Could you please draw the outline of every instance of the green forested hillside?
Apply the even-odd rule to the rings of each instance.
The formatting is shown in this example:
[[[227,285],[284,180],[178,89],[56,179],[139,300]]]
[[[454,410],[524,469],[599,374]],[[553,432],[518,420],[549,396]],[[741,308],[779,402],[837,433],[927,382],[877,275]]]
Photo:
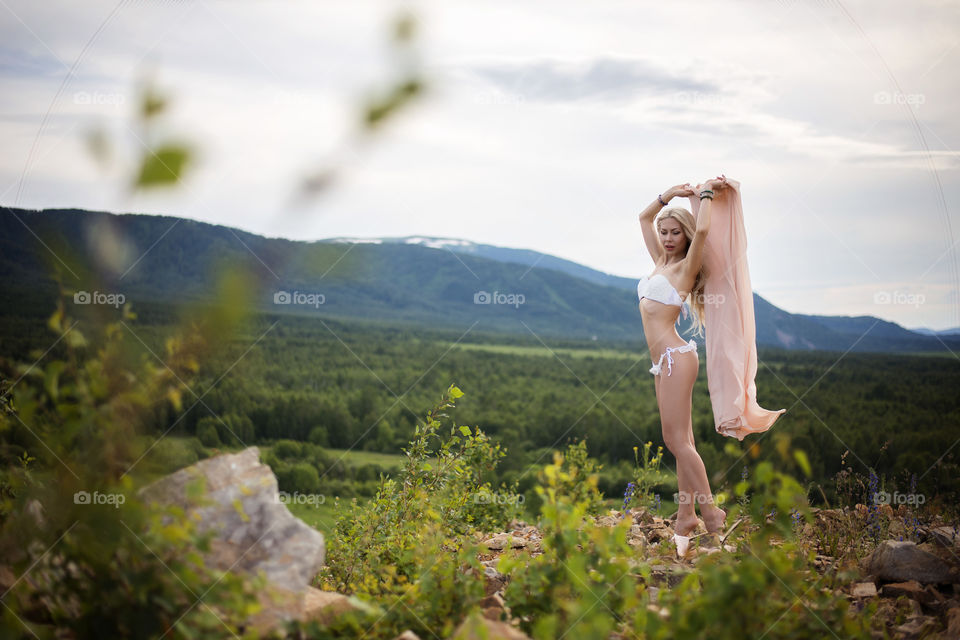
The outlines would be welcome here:
[[[397,453],[410,438],[419,416],[435,402],[438,391],[454,383],[466,392],[457,409],[460,423],[478,425],[510,450],[499,470],[507,480],[517,479],[529,490],[537,467],[549,461],[549,451],[586,438],[588,452],[606,465],[601,487],[610,498],[621,493],[634,461],[633,447],[647,442],[662,443],[649,356],[641,339],[604,345],[532,336],[505,342],[502,334],[403,328],[322,318],[259,315],[226,353],[203,364],[199,383],[184,393],[186,415],[166,415],[171,435],[192,436],[215,428],[215,441],[237,445],[288,439],[312,442],[322,447]],[[693,396],[693,426],[698,448],[716,484],[735,483],[743,469],[773,454],[778,438],[789,436],[794,446],[809,453],[814,477],[829,498],[834,476],[846,466],[865,474],[872,467],[890,483],[909,483],[912,473],[929,496],[956,488],[956,452],[948,447],[960,438],[960,363],[950,357],[828,352],[810,353],[764,348],[759,351],[758,398],[763,407],[789,409],[768,434],[738,442],[714,433],[704,358]],[[168,305],[141,305],[139,318],[125,336],[147,359],[162,351],[161,337],[169,334],[177,309]],[[4,337],[21,332],[19,338],[39,349],[49,337],[41,324],[8,314],[0,317]],[[736,454],[723,451],[727,443],[734,443]],[[329,478],[350,479],[339,472]],[[810,497],[822,498],[819,488]]]

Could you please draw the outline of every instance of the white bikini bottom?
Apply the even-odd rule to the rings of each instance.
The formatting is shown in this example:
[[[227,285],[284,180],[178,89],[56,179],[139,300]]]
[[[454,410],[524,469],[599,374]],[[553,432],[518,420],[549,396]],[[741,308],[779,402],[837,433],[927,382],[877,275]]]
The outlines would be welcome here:
[[[691,338],[686,345],[679,347],[667,347],[664,353],[660,357],[659,361],[648,371],[654,375],[661,375],[661,368],[664,357],[667,357],[668,369],[668,376],[672,374],[672,365],[673,361],[672,352],[676,352],[680,353],[692,351],[696,352],[697,346],[696,342]]]

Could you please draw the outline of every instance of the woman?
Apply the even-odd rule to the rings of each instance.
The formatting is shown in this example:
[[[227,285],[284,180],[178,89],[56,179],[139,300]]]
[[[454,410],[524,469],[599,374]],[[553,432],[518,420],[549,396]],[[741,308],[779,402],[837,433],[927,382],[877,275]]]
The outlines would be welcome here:
[[[684,342],[674,326],[682,309],[685,319],[688,313],[682,301],[692,293],[692,305],[696,314],[696,326],[702,336],[703,294],[706,278],[703,266],[704,247],[709,230],[712,197],[717,190],[729,188],[722,174],[694,189],[687,183],[670,188],[649,205],[639,216],[645,243],[655,265],[654,273],[641,279],[638,285],[639,307],[649,351],[654,360],[651,372],[655,377],[655,388],[665,445],[677,459],[679,507],[674,528],[678,554],[684,557],[692,531],[699,525],[694,506],[698,504],[708,534],[720,534],[727,513],[715,505],[703,462],[695,448],[691,417],[692,391],[700,367],[696,341]],[[663,209],[674,196],[700,196],[700,204],[697,219],[686,209],[676,207]]]

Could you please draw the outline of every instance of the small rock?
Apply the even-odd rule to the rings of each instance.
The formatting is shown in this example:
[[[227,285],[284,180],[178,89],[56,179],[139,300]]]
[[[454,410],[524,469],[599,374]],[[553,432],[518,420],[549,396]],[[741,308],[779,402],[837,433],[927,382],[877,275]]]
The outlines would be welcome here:
[[[412,631],[412,630],[407,629],[393,640],[420,640],[419,636]]]
[[[639,525],[632,525],[627,537],[627,543],[632,547],[638,547],[642,549],[646,548],[648,542],[642,527]]]
[[[45,527],[46,519],[44,515],[44,506],[36,499],[31,499],[26,504],[24,509],[27,514],[34,519],[36,526],[41,529]]]
[[[854,584],[851,589],[851,595],[854,597],[869,597],[876,596],[877,592],[875,584],[872,582],[863,582]]]
[[[491,595],[486,597],[480,601],[479,605],[481,608],[496,607],[503,609],[505,604],[503,599],[501,595],[497,593]]]
[[[0,565],[0,591],[7,592],[17,581],[16,577],[10,567],[4,565]]]
[[[909,639],[913,639],[922,637],[937,627],[937,619],[930,616],[919,615],[911,617],[907,622],[895,628],[898,633],[903,634],[902,638]]]
[[[891,537],[900,537],[909,535],[907,528],[900,519],[894,519],[890,521],[888,529],[888,535]]]
[[[609,527],[613,527],[617,525],[621,520],[621,518],[617,516],[608,515],[605,515],[597,517],[596,522],[597,526]]]
[[[953,607],[948,610],[946,617],[947,621],[947,629],[946,633],[947,637],[955,638],[960,637],[960,607]]]
[[[671,539],[673,535],[673,531],[669,528],[664,526],[659,527],[653,527],[648,529],[646,533],[648,541],[651,543],[657,543],[662,541]]]
[[[867,562],[869,572],[880,580],[885,581],[903,582],[913,580],[923,583],[949,583],[958,581],[957,571],[952,569],[938,557],[920,548],[912,541],[902,541],[884,540],[874,551]]]
[[[485,595],[489,596],[501,590],[506,583],[507,577],[503,574],[499,573],[495,568],[487,566],[484,571],[485,587]]]
[[[656,604],[651,603],[647,605],[647,610],[659,616],[661,619],[666,620],[669,618],[669,611],[666,607],[662,607]]]
[[[930,534],[934,541],[939,544],[948,548],[960,546],[960,533],[951,526],[941,526],[930,529]]]
[[[641,525],[650,525],[654,523],[654,516],[650,512],[645,509],[636,509],[629,512],[633,518],[634,522]]]
[[[349,611],[355,611],[370,612],[369,605],[356,598],[335,592],[323,591],[309,586],[304,594],[302,619],[316,621],[322,624],[329,624],[337,617]]]
[[[506,548],[525,548],[528,544],[523,538],[509,533],[499,533],[482,543],[489,549],[494,550],[502,550]]]
[[[483,614],[484,618],[493,621],[501,621],[504,615],[504,610],[501,608],[491,607],[481,609]]]
[[[528,635],[504,622],[490,619],[474,613],[463,620],[451,636],[449,640],[530,640]]]
[[[658,584],[664,584],[671,589],[675,587],[685,578],[689,571],[679,566],[655,565],[650,566],[651,574],[651,581]]]
[[[923,602],[924,590],[923,585],[913,579],[909,581],[885,584],[881,590],[882,596],[887,597],[895,597],[904,596]]]

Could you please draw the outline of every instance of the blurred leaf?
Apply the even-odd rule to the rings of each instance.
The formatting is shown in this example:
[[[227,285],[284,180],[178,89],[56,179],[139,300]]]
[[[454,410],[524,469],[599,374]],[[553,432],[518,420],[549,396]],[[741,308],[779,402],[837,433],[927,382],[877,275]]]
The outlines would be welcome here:
[[[135,183],[135,187],[148,187],[169,185],[178,182],[190,158],[190,151],[183,145],[167,145],[148,153],[144,158],[140,171]]]
[[[47,393],[52,400],[57,400],[59,393],[59,376],[65,366],[64,361],[53,361],[46,367],[45,372],[44,386]]]
[[[87,343],[86,339],[82,332],[75,328],[66,333],[65,338],[65,342],[71,347],[76,348],[85,347]]]
[[[367,128],[373,129],[380,125],[384,120],[408,102],[422,91],[423,87],[422,81],[416,77],[412,77],[395,85],[386,95],[379,99],[371,101],[367,106],[365,110],[364,122]]]
[[[794,450],[794,457],[806,476],[811,477],[811,467],[807,456],[805,452],[801,450]]]
[[[145,119],[149,119],[161,113],[167,107],[168,103],[167,98],[155,90],[148,87],[144,92],[141,103],[141,116]]]
[[[180,390],[174,388],[170,388],[167,393],[167,397],[171,404],[177,412],[180,412],[182,408],[182,396]]]
[[[415,35],[416,21],[413,15],[408,13],[398,17],[395,22],[393,28],[393,37],[396,42],[401,43],[405,43],[411,41]]]
[[[57,333],[62,333],[62,323],[65,313],[62,305],[58,305],[58,307],[50,316],[47,324],[50,329]]]

